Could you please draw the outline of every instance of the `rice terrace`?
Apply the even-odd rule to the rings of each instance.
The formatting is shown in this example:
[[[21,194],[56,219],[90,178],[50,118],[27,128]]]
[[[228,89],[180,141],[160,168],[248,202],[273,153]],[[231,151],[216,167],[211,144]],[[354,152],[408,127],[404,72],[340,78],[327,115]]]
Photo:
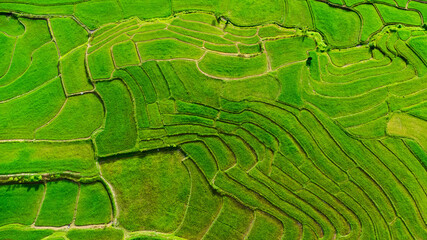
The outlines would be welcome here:
[[[0,240],[163,240],[208,239],[289,240],[300,239],[427,240],[427,1],[422,0],[0,0]]]

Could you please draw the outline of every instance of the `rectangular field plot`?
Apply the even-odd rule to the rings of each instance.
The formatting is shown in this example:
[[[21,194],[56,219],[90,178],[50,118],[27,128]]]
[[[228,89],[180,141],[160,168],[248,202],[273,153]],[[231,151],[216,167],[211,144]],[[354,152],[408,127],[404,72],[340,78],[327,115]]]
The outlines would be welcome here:
[[[29,229],[31,228],[20,226],[22,225],[12,224],[14,225],[9,225],[1,227],[0,228],[0,239],[15,240],[37,240],[46,238],[54,232],[54,230],[48,229]],[[58,240],[61,239],[62,238],[58,238]]]
[[[45,187],[41,184],[16,184],[12,185],[0,185],[0,226],[16,223],[19,224],[28,225],[32,224],[35,220],[41,203]]]
[[[74,216],[74,212],[76,204],[76,199],[78,192],[78,185],[70,181],[57,181],[53,182],[48,182],[46,186],[46,194],[38,217],[36,222],[36,226],[63,226],[71,223]]]
[[[94,183],[81,185],[79,196],[76,216],[75,223],[78,226],[109,223],[112,218],[112,207],[110,198],[106,189],[101,182],[96,182]]]
[[[67,238],[71,240],[122,240],[124,236],[123,231],[113,228],[106,228],[102,229],[74,229],[70,230],[67,234]]]
[[[112,185],[115,191],[119,207],[120,214],[118,219],[121,224],[128,229],[135,231],[140,230],[155,230],[159,232],[170,232],[178,227],[185,212],[186,203],[190,193],[190,181],[187,169],[181,161],[184,156],[180,151],[165,150],[160,153],[154,152],[150,154],[140,155],[122,159],[102,162],[101,167],[104,176]]]
[[[27,173],[52,173],[68,171],[75,172],[85,175],[92,175],[96,173],[94,151],[90,142],[91,141],[78,141],[74,142],[0,142],[0,150],[3,154],[0,155],[0,174],[9,174],[26,172]]]

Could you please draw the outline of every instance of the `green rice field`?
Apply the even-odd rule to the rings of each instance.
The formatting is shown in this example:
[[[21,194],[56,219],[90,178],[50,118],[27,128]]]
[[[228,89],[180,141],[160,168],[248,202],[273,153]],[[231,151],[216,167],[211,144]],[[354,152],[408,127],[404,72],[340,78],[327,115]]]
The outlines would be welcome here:
[[[0,240],[275,240],[334,240],[338,239],[387,240],[427,240],[427,1],[421,0],[92,0],[0,0]]]

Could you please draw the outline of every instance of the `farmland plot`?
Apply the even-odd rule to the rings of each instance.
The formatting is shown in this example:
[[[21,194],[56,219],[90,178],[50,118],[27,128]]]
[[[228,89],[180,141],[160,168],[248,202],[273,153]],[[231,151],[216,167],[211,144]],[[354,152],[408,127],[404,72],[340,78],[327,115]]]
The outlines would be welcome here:
[[[275,0],[194,0],[87,0],[17,0],[0,2],[0,239],[287,239],[427,239],[427,36],[426,31],[427,5],[424,1],[298,0],[281,1]]]

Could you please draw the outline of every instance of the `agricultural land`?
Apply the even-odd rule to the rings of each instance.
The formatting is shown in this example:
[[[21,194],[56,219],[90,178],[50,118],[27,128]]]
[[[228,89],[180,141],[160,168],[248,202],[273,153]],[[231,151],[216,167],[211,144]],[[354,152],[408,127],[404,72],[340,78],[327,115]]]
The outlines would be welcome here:
[[[0,240],[191,240],[196,239],[211,240],[295,240],[336,239],[389,240],[427,240],[427,1],[420,0],[0,0]]]

